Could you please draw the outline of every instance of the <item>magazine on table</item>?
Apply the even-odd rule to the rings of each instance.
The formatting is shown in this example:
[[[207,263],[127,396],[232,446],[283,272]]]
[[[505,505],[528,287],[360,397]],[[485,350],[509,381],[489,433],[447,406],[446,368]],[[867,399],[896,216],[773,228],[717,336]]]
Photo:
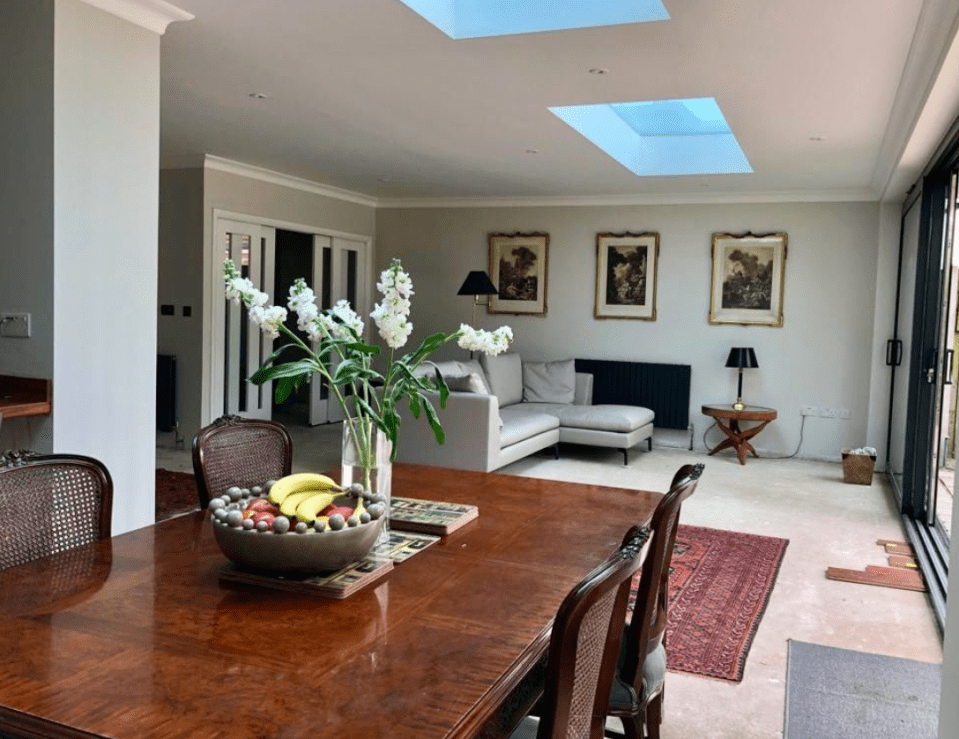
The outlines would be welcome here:
[[[449,535],[477,517],[479,512],[476,506],[471,505],[394,496],[391,501],[390,514],[390,529],[427,533],[442,536]]]

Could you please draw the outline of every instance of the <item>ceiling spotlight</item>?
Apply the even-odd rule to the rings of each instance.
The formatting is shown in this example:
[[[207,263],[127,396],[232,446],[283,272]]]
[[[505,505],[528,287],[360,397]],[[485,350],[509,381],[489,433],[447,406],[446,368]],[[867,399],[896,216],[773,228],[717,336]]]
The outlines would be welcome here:
[[[588,70],[589,73],[595,75],[605,75],[609,73],[609,70],[604,68],[593,68]]]
[[[378,176],[377,181],[381,183],[388,183],[391,181],[390,178],[386,177],[379,177]]]
[[[524,151],[529,154],[537,154],[539,153],[539,149],[533,148],[528,148]]]
[[[267,94],[259,92],[252,92],[247,95],[251,98],[258,100],[264,100],[268,98]]]
[[[809,140],[815,142],[820,142],[824,140],[823,137],[817,136],[811,136],[810,135]]]

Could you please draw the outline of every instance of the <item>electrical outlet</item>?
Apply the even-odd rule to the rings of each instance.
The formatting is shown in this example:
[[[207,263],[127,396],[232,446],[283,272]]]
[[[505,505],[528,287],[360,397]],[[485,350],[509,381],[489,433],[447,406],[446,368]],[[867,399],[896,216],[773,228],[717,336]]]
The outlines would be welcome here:
[[[820,412],[821,417],[826,418],[838,418],[838,411],[836,408],[828,407],[823,407]]]
[[[851,411],[848,409],[839,409],[839,419],[847,420],[851,418]]]
[[[30,338],[30,313],[0,313],[0,337],[13,338]]]
[[[812,406],[803,406],[801,409],[801,416],[819,416],[819,408]]]

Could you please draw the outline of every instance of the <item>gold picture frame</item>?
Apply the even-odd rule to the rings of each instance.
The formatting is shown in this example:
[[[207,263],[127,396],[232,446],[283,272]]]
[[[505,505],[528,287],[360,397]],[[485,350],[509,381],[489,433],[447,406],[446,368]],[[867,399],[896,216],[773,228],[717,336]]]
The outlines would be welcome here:
[[[788,242],[787,233],[748,234],[714,233],[712,249],[712,274],[709,323],[715,325],[760,325],[782,328],[785,269]]]
[[[598,233],[596,237],[596,285],[594,311],[594,319],[626,319],[656,321],[656,291],[658,271],[659,243],[659,234],[655,232]]]
[[[545,315],[547,310],[547,280],[549,235],[543,232],[525,233],[489,233],[489,247],[490,277],[499,294],[489,297],[488,314]]]

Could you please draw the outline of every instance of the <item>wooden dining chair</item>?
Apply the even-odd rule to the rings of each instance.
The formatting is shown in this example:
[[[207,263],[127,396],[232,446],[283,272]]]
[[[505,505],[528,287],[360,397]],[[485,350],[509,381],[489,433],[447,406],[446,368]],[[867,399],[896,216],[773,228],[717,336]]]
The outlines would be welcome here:
[[[667,616],[669,571],[682,503],[694,492],[704,469],[704,464],[684,466],[677,471],[667,492],[656,508],[650,525],[651,541],[641,575],[630,623],[626,628],[616,675],[612,685],[609,715],[621,719],[627,739],[658,739],[660,735],[666,666],[665,632]],[[607,736],[620,736],[608,731]]]
[[[200,430],[193,439],[192,450],[193,464],[200,506],[206,508],[211,497],[220,495],[231,486],[252,487],[290,474],[292,463],[292,440],[286,428],[280,424],[267,420],[242,418],[234,415],[225,415]]]
[[[538,710],[539,720],[527,716],[511,734],[510,739],[566,739],[570,737],[597,739],[603,736],[603,728],[622,635],[621,625],[626,615],[631,579],[640,566],[649,529],[633,527],[627,533],[620,548],[608,559],[571,590],[560,606],[552,628],[543,699]]]
[[[6,451],[0,457],[0,570],[86,545],[110,537],[113,494],[112,480],[106,467],[96,459],[75,455],[41,455],[27,451]]]

